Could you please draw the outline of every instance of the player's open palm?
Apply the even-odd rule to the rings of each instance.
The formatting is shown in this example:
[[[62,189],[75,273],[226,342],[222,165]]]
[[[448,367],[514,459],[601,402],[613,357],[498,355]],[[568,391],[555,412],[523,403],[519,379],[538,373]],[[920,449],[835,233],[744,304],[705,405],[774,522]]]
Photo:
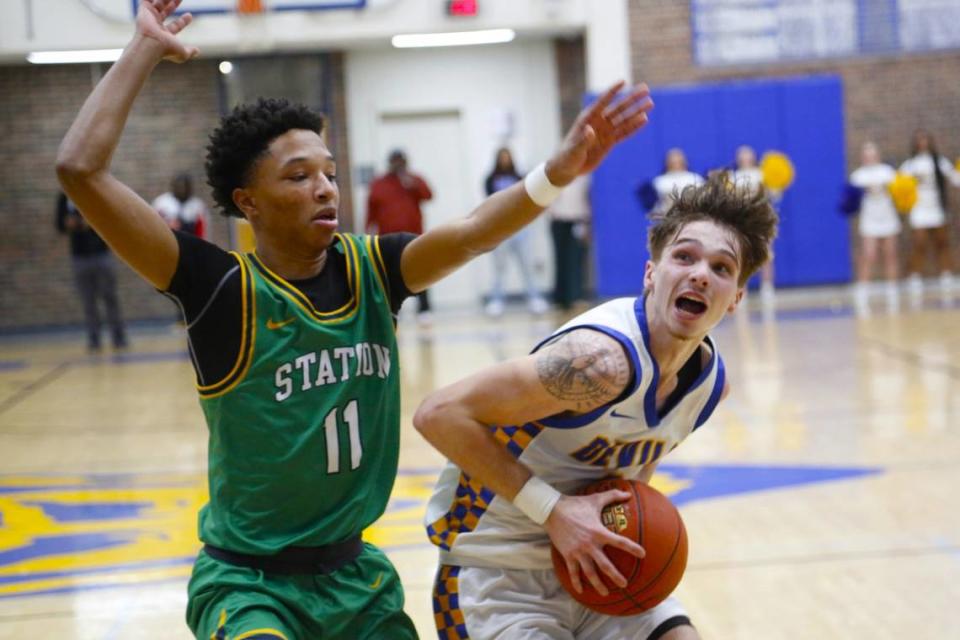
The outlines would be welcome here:
[[[653,107],[647,85],[642,83],[633,87],[626,96],[616,99],[624,85],[622,81],[610,87],[592,104],[582,111],[568,133],[558,151],[549,162],[547,168],[548,177],[559,186],[565,185],[578,176],[593,171],[615,145],[641,129],[648,121],[648,113]]]
[[[643,547],[625,537],[612,532],[602,524],[602,511],[608,504],[627,501],[631,496],[623,491],[612,490],[604,492],[582,496],[564,496],[558,501],[544,525],[554,546],[564,558],[572,586],[579,593],[583,591],[581,573],[599,593],[606,595],[609,591],[599,575],[601,571],[615,584],[622,587],[626,585],[626,580],[609,559],[603,548],[609,545],[641,558],[645,555]]]
[[[177,38],[178,34],[192,22],[192,14],[186,13],[171,20],[167,19],[176,11],[182,0],[141,0],[136,19],[136,26],[139,34],[156,42],[163,47],[163,58],[175,62],[182,63],[196,56],[199,52],[198,48],[186,45]]]

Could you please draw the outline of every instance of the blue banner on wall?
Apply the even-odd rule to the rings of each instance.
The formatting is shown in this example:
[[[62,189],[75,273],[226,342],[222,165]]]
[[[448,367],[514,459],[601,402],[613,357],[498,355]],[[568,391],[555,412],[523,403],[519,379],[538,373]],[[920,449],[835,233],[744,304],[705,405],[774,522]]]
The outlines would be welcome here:
[[[842,83],[836,75],[656,88],[651,91],[656,105],[648,127],[616,148],[594,174],[590,193],[594,216],[595,260],[598,294],[603,297],[637,295],[642,289],[643,269],[648,256],[646,245],[647,219],[637,194],[640,186],[662,172],[665,151],[676,146],[685,150],[691,170],[704,175],[711,169],[731,166],[737,146],[750,144],[759,156],[772,149],[785,153],[795,165],[796,179],[780,203],[781,226],[775,245],[775,281],[778,286],[799,286],[849,282],[852,274],[848,221],[836,212],[836,200],[846,180]]]

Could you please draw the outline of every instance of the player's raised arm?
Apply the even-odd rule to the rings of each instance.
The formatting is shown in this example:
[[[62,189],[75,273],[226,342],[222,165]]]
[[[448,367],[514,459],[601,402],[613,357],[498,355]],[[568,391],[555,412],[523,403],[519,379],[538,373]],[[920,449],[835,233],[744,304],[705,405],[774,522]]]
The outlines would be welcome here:
[[[549,160],[535,169],[522,181],[487,198],[467,218],[432,229],[410,243],[402,255],[401,266],[404,280],[410,290],[416,292],[423,290],[480,254],[489,251],[536,218],[560,191],[575,178],[596,168],[614,146],[643,127],[648,121],[648,113],[653,107],[646,84],[635,85],[624,97],[616,99],[624,84],[620,82],[612,86],[593,103],[582,111],[559,148]]]
[[[630,359],[618,341],[604,334],[588,329],[574,330],[531,355],[496,365],[433,393],[425,399],[414,416],[414,425],[429,442],[468,475],[501,496],[510,500],[533,520],[545,526],[554,544],[566,559],[574,587],[580,590],[580,570],[601,594],[607,591],[597,572],[597,568],[622,587],[626,582],[602,550],[606,544],[640,556],[644,555],[642,548],[624,537],[612,533],[601,524],[600,515],[604,505],[629,498],[625,492],[613,491],[587,496],[563,496],[531,474],[529,470],[492,437],[488,425],[518,425],[566,412],[585,413],[616,400],[632,382],[634,373]]]
[[[181,0],[142,0],[137,13],[135,34],[121,56],[87,99],[61,144],[56,165],[58,177],[64,190],[90,223],[119,256],[155,287],[165,289],[177,268],[178,250],[176,239],[161,217],[140,197],[110,173],[110,163],[135,99],[152,70],[162,59],[183,62],[197,55],[198,49],[184,45],[176,35],[192,21],[189,13],[168,21]]]

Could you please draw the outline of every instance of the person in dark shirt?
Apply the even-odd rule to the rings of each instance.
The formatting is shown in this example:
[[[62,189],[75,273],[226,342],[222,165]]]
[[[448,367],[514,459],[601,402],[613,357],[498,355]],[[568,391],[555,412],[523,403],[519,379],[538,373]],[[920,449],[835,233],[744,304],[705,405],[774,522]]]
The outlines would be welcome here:
[[[69,237],[74,280],[82,303],[87,335],[88,351],[97,352],[101,350],[101,317],[98,301],[102,301],[110,329],[114,348],[121,349],[127,346],[126,332],[117,295],[117,287],[112,255],[105,242],[87,223],[76,207],[62,191],[58,197],[56,211],[56,229]]]
[[[406,154],[398,149],[391,152],[388,158],[388,169],[387,173],[373,180],[370,186],[368,199],[366,228],[368,232],[376,232],[383,234],[407,232],[419,235],[423,233],[423,218],[420,204],[433,198],[431,189],[423,178],[409,171]],[[424,325],[430,322],[430,302],[427,289],[416,294],[418,302],[418,320]]]
[[[188,588],[187,623],[197,638],[228,637],[408,640],[416,637],[415,627],[404,611],[404,594],[396,571],[381,549],[362,541],[361,533],[384,512],[398,467],[401,413],[395,315],[400,303],[498,244],[534,219],[576,176],[594,169],[616,144],[643,126],[652,105],[642,84],[615,100],[624,83],[615,84],[584,111],[556,152],[524,181],[485,200],[467,217],[416,236],[406,233],[364,236],[338,232],[337,162],[323,140],[324,118],[306,107],[275,98],[240,106],[223,118],[207,146],[206,173],[216,203],[224,215],[248,219],[256,239],[256,252],[231,254],[205,241],[171,229],[151,206],[111,174],[110,163],[136,96],[159,61],[185,62],[199,53],[177,36],[191,21],[190,13],[174,16],[180,0],[140,0],[133,39],[88,98],[61,145],[57,160],[58,179],[89,221],[127,263],[148,282],[177,301],[184,311],[200,402],[209,432],[209,504],[201,510],[199,532],[203,543]]]

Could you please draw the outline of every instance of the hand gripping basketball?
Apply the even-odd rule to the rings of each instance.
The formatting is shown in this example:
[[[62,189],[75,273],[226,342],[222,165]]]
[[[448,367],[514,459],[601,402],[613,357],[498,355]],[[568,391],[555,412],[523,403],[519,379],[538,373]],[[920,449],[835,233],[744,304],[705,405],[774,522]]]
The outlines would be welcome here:
[[[616,478],[602,480],[589,485],[579,493],[585,495],[617,489],[631,493],[631,498],[625,502],[609,504],[602,512],[603,524],[613,532],[626,536],[644,547],[646,555],[641,559],[613,547],[605,547],[605,554],[628,581],[623,589],[615,585],[605,576],[601,577],[610,592],[604,596],[588,583],[584,583],[582,594],[573,589],[564,559],[556,548],[552,549],[553,564],[559,580],[575,600],[595,611],[606,614],[624,616],[637,614],[652,608],[668,597],[680,582],[687,563],[687,537],[683,522],[677,509],[665,496],[645,483]]]

